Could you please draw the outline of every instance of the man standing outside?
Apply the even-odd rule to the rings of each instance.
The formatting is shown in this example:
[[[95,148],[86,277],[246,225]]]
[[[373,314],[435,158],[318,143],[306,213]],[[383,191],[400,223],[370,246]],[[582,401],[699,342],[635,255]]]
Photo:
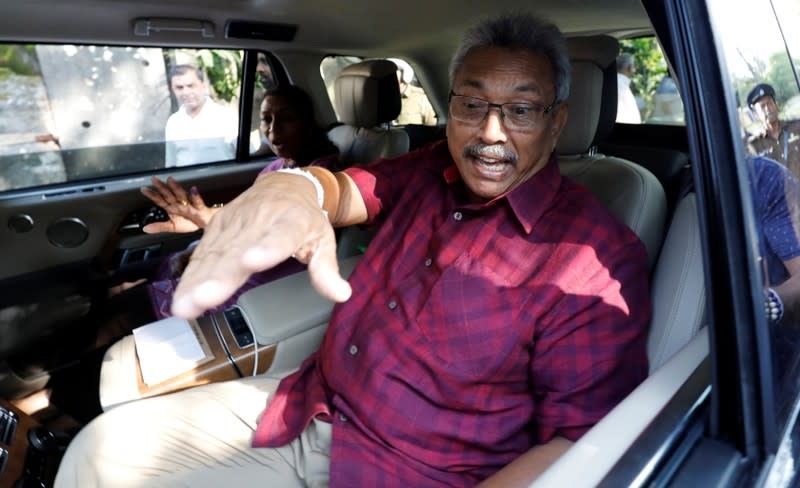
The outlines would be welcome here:
[[[631,77],[634,73],[635,65],[632,53],[622,53],[617,57],[618,103],[616,122],[632,124],[641,124],[641,114],[639,110],[636,98],[633,93],[631,87]]]
[[[389,59],[398,66],[398,83],[400,88],[401,100],[401,111],[394,123],[398,125],[419,124],[432,126],[437,124],[437,116],[424,90],[420,87],[413,84],[414,74],[413,68],[404,60],[396,58]]]
[[[238,134],[238,117],[236,112],[212,100],[208,95],[208,90],[203,72],[195,66],[183,64],[172,67],[168,76],[171,90],[180,104],[180,108],[169,117],[165,129],[165,140],[166,146],[165,167],[183,166],[205,162],[229,160],[235,158],[236,141]]]
[[[749,93],[747,97],[748,106],[753,110],[763,125],[762,131],[752,136],[748,140],[749,149],[752,154],[772,159],[786,166],[796,178],[800,178],[800,121],[794,120],[784,123],[779,118],[779,108],[775,99],[775,90],[770,84],[762,83],[755,86]]]
[[[647,376],[646,335],[650,312],[646,250],[640,240],[585,190],[560,174],[554,147],[567,120],[570,65],[563,38],[557,28],[523,13],[483,22],[468,31],[451,64],[447,138],[399,157],[335,173],[315,167],[265,175],[213,218],[176,292],[173,311],[178,317],[192,318],[229,297],[253,271],[269,268],[293,255],[308,265],[312,285],[323,295],[340,303],[334,308],[322,345],[297,371],[279,382],[265,377],[222,383],[117,407],[87,426],[68,449],[56,482],[57,487],[125,479],[129,486],[158,485],[218,486],[235,480],[274,486],[526,486]],[[339,276],[333,227],[369,223],[382,225],[348,281]]]

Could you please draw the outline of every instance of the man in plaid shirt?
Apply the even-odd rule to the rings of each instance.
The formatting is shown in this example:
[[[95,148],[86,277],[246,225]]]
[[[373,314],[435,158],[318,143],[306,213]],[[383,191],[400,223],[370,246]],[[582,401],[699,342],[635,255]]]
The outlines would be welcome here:
[[[270,267],[292,255],[307,263],[313,287],[337,303],[320,349],[283,381],[259,377],[218,384],[118,407],[85,428],[68,451],[56,485],[81,487],[113,478],[115,486],[164,485],[218,486],[235,482],[283,486],[525,486],[620,401],[647,375],[646,333],[650,312],[646,250],[632,231],[614,219],[588,191],[560,175],[554,149],[566,121],[570,66],[562,36],[555,27],[523,14],[485,21],[468,32],[452,63],[447,138],[400,157],[337,173],[310,166],[304,174],[275,173],[260,176],[255,185],[225,208],[212,220],[176,293],[173,313],[189,319],[225,300],[253,272]],[[381,228],[347,283],[338,274],[333,226],[378,224]]]

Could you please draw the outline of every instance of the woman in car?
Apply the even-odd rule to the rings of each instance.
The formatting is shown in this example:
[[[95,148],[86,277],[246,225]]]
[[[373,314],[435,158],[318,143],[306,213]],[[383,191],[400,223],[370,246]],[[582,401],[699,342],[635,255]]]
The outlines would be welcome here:
[[[260,174],[287,168],[315,165],[335,169],[338,164],[338,149],[327,137],[326,132],[315,120],[313,103],[309,95],[299,87],[289,85],[275,88],[266,92],[261,102],[260,129],[270,145],[258,151],[270,151],[279,157],[268,164]],[[110,300],[99,314],[102,319],[96,342],[97,347],[104,344],[140,325],[170,316],[170,308],[174,289],[198,241],[186,249],[165,258],[156,274],[156,279],[148,283],[139,283],[120,292]],[[152,176],[153,188],[142,187],[141,192],[166,212],[170,220],[148,224],[142,229],[147,233],[172,232],[193,232],[206,226],[221,205],[207,206],[196,187],[191,187],[188,192],[171,176],[164,182]],[[292,259],[272,270],[252,275],[230,300],[214,310],[222,310],[232,305],[241,294],[251,288],[303,269],[303,265]],[[107,321],[108,317],[117,315],[120,310],[127,312],[121,317]],[[130,314],[132,308],[137,310],[135,317]]]

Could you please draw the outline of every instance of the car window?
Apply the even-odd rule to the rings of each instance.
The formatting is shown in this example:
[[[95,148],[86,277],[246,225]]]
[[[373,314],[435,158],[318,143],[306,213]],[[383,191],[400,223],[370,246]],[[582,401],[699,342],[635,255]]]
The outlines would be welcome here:
[[[77,181],[93,178],[234,159],[239,120],[238,116],[243,52],[238,50],[184,49],[90,45],[27,44],[1,44],[0,52],[0,191]]]
[[[618,108],[616,121],[621,123],[638,124],[644,123],[649,124],[686,125],[683,104],[676,82],[670,73],[662,51],[655,37],[642,37],[634,39],[620,40],[620,54],[617,59],[618,77]]]
[[[760,263],[762,291],[755,306],[764,312],[766,326],[762,333],[768,334],[771,345],[772,377],[766,379],[773,390],[774,415],[767,414],[767,418],[776,418],[778,431],[782,430],[798,392],[798,374],[800,370],[800,319],[795,308],[800,301],[795,282],[800,279],[800,142],[800,122],[797,111],[800,92],[794,71],[792,54],[799,53],[796,33],[794,39],[784,38],[778,19],[786,26],[795,26],[800,20],[800,10],[789,2],[782,0],[764,1],[738,0],[715,4],[719,30],[729,77],[736,100],[743,158],[736,162],[746,187],[741,189],[751,200],[756,254]]]
[[[432,126],[437,125],[438,119],[435,111],[413,68],[406,60],[399,58],[386,58],[398,65],[398,79],[401,95],[401,111],[397,118],[392,121],[392,125],[427,125]],[[326,56],[320,64],[320,72],[326,87],[328,95],[335,110],[335,97],[334,86],[336,78],[344,67],[364,60],[360,57],[350,56]]]
[[[255,83],[253,91],[253,100],[250,125],[250,152],[251,156],[259,156],[271,153],[266,136],[260,129],[261,119],[261,104],[265,95],[268,91],[277,87],[278,83],[276,78],[275,69],[272,64],[271,58],[266,52],[256,52],[257,60]]]

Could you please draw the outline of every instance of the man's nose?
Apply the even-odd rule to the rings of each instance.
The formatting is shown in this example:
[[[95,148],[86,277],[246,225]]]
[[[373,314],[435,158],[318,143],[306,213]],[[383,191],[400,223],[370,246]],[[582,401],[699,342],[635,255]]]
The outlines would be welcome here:
[[[493,107],[489,109],[489,110],[481,125],[480,137],[484,143],[489,144],[503,143],[506,142],[507,138],[506,130],[503,124],[503,117],[500,110]]]

